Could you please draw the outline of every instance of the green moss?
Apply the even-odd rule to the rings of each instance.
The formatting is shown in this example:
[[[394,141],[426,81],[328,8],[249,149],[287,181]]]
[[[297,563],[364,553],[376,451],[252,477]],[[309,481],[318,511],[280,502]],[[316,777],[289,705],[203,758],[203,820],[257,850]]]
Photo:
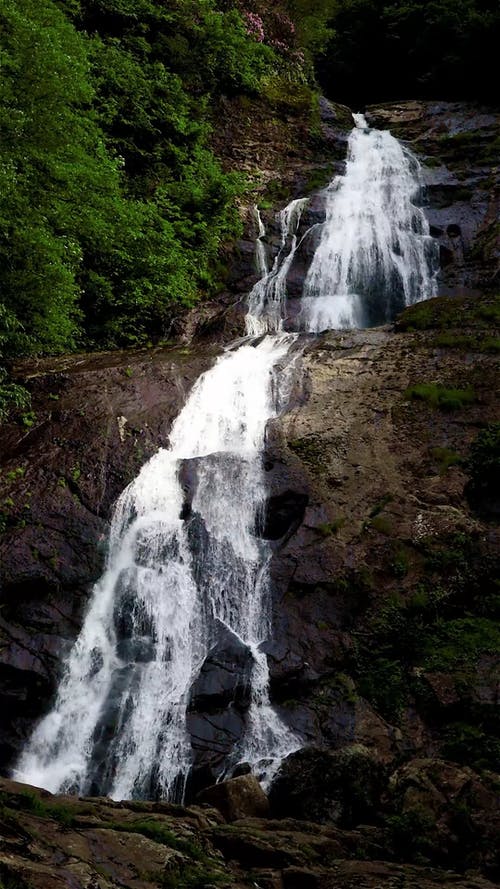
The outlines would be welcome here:
[[[441,331],[444,336],[451,338],[465,337],[464,330],[484,330],[485,326],[498,326],[500,322],[500,296],[487,294],[479,297],[465,297],[461,298],[441,297],[418,303],[406,309],[399,317],[396,324],[396,328],[401,331],[417,331],[432,330]]]
[[[487,731],[480,725],[463,722],[455,722],[446,727],[442,749],[442,755],[446,758],[475,768],[479,770],[485,769],[496,770],[500,761],[500,742],[498,734],[494,735]]]
[[[462,408],[471,404],[475,401],[475,395],[474,390],[470,387],[463,389],[446,387],[435,383],[420,383],[410,387],[405,391],[404,396],[408,401],[420,401],[440,410],[451,412]]]
[[[22,876],[11,871],[7,864],[0,863],[0,889],[31,889],[31,884],[25,880]]]
[[[431,455],[433,459],[438,465],[440,474],[444,475],[450,467],[460,465],[463,461],[460,455],[454,451],[446,447],[436,447],[431,449]]]
[[[308,173],[307,178],[302,190],[305,196],[318,191],[326,187],[332,178],[332,165],[324,165],[316,168]]]
[[[473,669],[479,658],[486,654],[497,654],[500,650],[500,627],[497,621],[480,617],[465,617],[454,620],[446,621],[440,620],[427,632],[423,648],[423,665],[425,669],[439,671],[452,671],[456,668],[464,665]]]
[[[408,684],[402,664],[395,659],[390,659],[375,653],[370,662],[363,659],[361,663],[358,655],[358,686],[360,694],[373,704],[378,711],[389,721],[397,721],[402,709],[406,706],[409,696]]]
[[[369,526],[373,528],[380,533],[389,537],[392,532],[393,528],[393,523],[391,518],[386,516],[378,515],[369,521]]]
[[[408,554],[405,548],[399,544],[397,544],[394,549],[391,555],[391,560],[389,564],[390,570],[394,577],[400,578],[404,578],[408,573],[410,565],[410,562]]]
[[[459,349],[465,351],[473,351],[494,354],[500,353],[500,338],[494,336],[470,335],[447,333],[443,333],[431,340],[430,345],[440,348],[448,348]]]
[[[12,809],[17,807],[23,811],[27,811],[39,817],[54,820],[66,827],[72,826],[74,822],[75,816],[78,810],[73,806],[66,806],[60,803],[47,803],[36,793],[31,791],[27,791],[18,794],[14,799],[5,794],[0,796],[0,802]]]
[[[341,516],[331,522],[319,524],[316,529],[324,538],[329,537],[337,534],[340,529],[344,526],[346,521],[345,517]]]
[[[305,463],[316,473],[320,474],[324,471],[327,465],[327,460],[324,443],[313,436],[309,436],[293,440],[288,443],[289,448]]]
[[[392,502],[393,498],[392,494],[388,493],[381,498],[381,500],[376,503],[370,512],[369,517],[373,519],[380,514],[388,503]]]
[[[411,861],[415,863],[423,864],[432,859],[436,851],[436,827],[434,817],[425,810],[416,807],[399,815],[389,816],[385,822],[386,830],[397,861]]]
[[[500,337],[486,337],[483,341],[480,347],[480,350],[487,353],[496,354],[500,353]]]
[[[165,872],[160,883],[161,889],[207,889],[208,886],[224,886],[229,884],[229,878],[219,870],[207,867],[207,865],[200,866],[187,864],[173,867],[171,870]]]
[[[308,120],[316,113],[317,101],[317,94],[306,84],[299,84],[277,75],[273,77],[268,77],[262,87],[262,95],[274,109],[298,116],[305,116]]]
[[[444,348],[471,349],[475,348],[477,342],[475,338],[467,335],[450,333],[441,333],[431,341],[431,345],[438,347]]]
[[[498,490],[500,474],[500,422],[489,424],[479,433],[471,447],[469,459],[467,463],[467,470],[475,487],[489,489]]]

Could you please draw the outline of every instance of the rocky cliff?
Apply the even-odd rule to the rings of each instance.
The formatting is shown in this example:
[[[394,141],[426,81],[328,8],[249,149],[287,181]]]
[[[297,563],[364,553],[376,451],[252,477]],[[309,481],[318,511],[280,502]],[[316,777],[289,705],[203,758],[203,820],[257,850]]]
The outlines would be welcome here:
[[[441,251],[440,299],[414,306],[393,326],[352,333],[329,333],[305,342],[292,409],[269,429],[266,458],[269,498],[263,532],[273,543],[274,634],[269,649],[273,700],[287,722],[304,735],[310,748],[289,758],[271,793],[271,814],[286,821],[251,821],[222,827],[216,816],[177,812],[173,831],[202,830],[196,840],[216,864],[203,883],[186,846],[141,850],[163,870],[173,848],[192,877],[162,885],[239,885],[253,867],[260,887],[381,885],[430,886],[458,880],[420,866],[483,870],[489,880],[498,877],[499,823],[494,813],[498,782],[498,606],[497,571],[499,498],[492,488],[498,459],[497,366],[500,307],[494,289],[498,282],[497,166],[498,116],[486,109],[431,103],[404,103],[369,110],[369,120],[408,141],[426,165],[427,212]],[[78,631],[90,587],[102,569],[111,504],[149,456],[166,442],[170,425],[194,380],[212,362],[222,340],[241,331],[241,298],[254,281],[252,211],[241,209],[248,217],[247,237],[232,256],[227,294],[183,320],[184,346],[24,363],[15,370],[33,392],[33,408],[0,429],[2,472],[0,476],[2,588],[0,671],[3,718],[0,739],[1,764],[7,772],[37,718],[45,711],[54,692],[65,653]],[[54,822],[54,812],[18,800],[18,788],[4,787],[4,885],[55,886],[74,886],[151,885],[133,848],[157,841],[144,831],[107,832],[107,821],[161,820],[162,808],[115,810],[112,804],[92,803],[70,823]],[[303,135],[305,159],[265,114],[254,131],[255,109],[233,109],[231,132],[219,132],[228,165],[263,171],[257,193],[268,226],[270,248],[277,241],[272,212],[287,199],[316,189],[342,168],[349,122],[347,110],[324,103],[317,136]],[[207,784],[224,740],[232,739],[235,708],[242,715],[249,703],[237,682],[227,681],[227,664],[239,663],[230,642],[205,665],[205,679],[193,701],[197,781],[192,792]],[[286,134],[300,137],[301,118],[297,111],[284,114]],[[129,875],[113,869],[131,832]],[[316,192],[306,222],[321,218],[321,191]],[[96,842],[105,874],[94,870]],[[472,876],[470,885],[487,886],[487,880]],[[308,257],[299,255],[298,281]],[[44,881],[58,867],[58,883]],[[229,866],[219,875],[220,853]],[[73,805],[49,800],[48,807]]]

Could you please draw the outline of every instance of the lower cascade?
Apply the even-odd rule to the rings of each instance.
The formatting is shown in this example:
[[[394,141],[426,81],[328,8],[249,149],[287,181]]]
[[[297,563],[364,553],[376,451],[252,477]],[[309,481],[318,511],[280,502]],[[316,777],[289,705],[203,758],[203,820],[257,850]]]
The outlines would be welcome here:
[[[267,423],[287,407],[295,357],[300,353],[299,330],[312,333],[329,328],[361,327],[391,319],[400,308],[435,294],[436,254],[424,212],[413,203],[420,191],[419,162],[388,133],[369,129],[362,115],[355,115],[345,174],[335,178],[325,191],[326,216],[306,279],[300,310],[292,322],[287,313],[287,276],[301,242],[299,228],[307,200],[295,200],[280,214],[281,242],[272,265],[267,259],[264,224],[258,214],[257,261],[261,277],[249,296],[246,338],[226,350],[213,367],[199,378],[172,428],[168,448],[159,450],[119,498],[112,518],[106,570],[94,589],[80,635],[68,656],[53,708],[40,722],[15,767],[14,778],[52,791],[111,796],[115,799],[159,797],[182,801],[193,764],[192,743],[188,728],[193,692],[208,655],[223,635],[242,651],[249,668],[241,678],[247,700],[241,714],[242,731],[213,777],[218,780],[246,762],[260,779],[269,783],[283,758],[303,744],[273,708],[269,697],[267,658],[261,647],[272,636],[270,575],[271,545],[263,536],[266,489],[263,456]]]

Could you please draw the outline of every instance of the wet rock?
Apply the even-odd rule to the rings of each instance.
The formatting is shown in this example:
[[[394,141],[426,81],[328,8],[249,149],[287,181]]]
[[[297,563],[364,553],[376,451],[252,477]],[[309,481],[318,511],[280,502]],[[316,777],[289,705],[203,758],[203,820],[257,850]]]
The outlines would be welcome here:
[[[287,491],[282,494],[269,498],[266,503],[264,515],[263,526],[261,533],[264,539],[276,541],[294,533],[300,525],[303,519],[308,500],[307,495],[291,491]]]
[[[225,625],[219,624],[217,643],[211,649],[201,668],[200,672],[191,689],[189,710],[193,712],[212,712],[226,708],[231,704],[241,711],[245,711],[250,703],[250,679],[253,663],[253,656],[249,648],[233,633]]]
[[[2,454],[1,499],[5,527],[0,536],[0,583],[2,606],[0,621],[0,705],[9,715],[0,728],[0,769],[9,769],[34,725],[51,703],[61,671],[63,659],[80,629],[90,590],[103,568],[111,509],[118,496],[158,447],[167,445],[170,426],[196,377],[214,360],[216,350],[207,345],[203,354],[193,354],[177,347],[25,361],[14,373],[31,390],[34,419],[31,429],[13,421],[0,426],[0,450]],[[149,658],[147,642],[134,655],[124,643],[123,656]],[[123,617],[123,639],[128,638],[126,608]],[[139,542],[138,559],[145,556]],[[126,425],[117,421],[126,417]]]
[[[227,821],[235,821],[242,818],[253,817],[261,818],[267,816],[269,812],[269,801],[256,777],[248,774],[208,787],[196,796],[196,803],[206,803],[219,810]]]
[[[250,704],[250,678],[253,665],[253,657],[249,648],[224,625],[218,624],[217,641],[210,651],[191,690],[187,719],[187,726],[193,750],[193,767],[189,784],[190,799],[201,788],[213,783],[222,773],[229,758],[238,745],[246,729],[246,712]]]

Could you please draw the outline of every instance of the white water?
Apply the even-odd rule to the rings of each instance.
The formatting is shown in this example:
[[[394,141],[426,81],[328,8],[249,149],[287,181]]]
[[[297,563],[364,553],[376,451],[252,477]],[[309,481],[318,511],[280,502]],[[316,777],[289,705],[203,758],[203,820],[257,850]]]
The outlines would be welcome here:
[[[259,209],[256,205],[254,209],[257,225],[257,232],[258,232],[255,245],[256,268],[260,280],[268,275],[269,270],[268,265],[266,248],[263,242],[266,232]]]
[[[387,131],[368,130],[364,115],[354,115],[355,125],[350,137],[345,175],[334,178],[326,191],[326,218],[320,241],[306,278],[302,303],[302,326],[309,331],[342,328],[360,328],[390,320],[407,305],[434,296],[436,292],[437,252],[424,212],[414,204],[421,190],[420,169],[417,159]]]
[[[80,635],[69,655],[52,711],[39,723],[18,763],[13,777],[55,791],[107,794],[117,799],[158,795],[181,799],[192,759],[185,719],[191,687],[214,640],[216,621],[223,621],[253,653],[252,693],[243,740],[228,765],[247,760],[263,780],[268,783],[283,757],[302,743],[284,724],[269,702],[267,659],[258,646],[271,635],[269,596],[270,546],[254,532],[266,495],[262,456],[267,422],[285,407],[291,363],[290,348],[297,336],[282,333],[286,317],[286,279],[297,250],[297,231],[307,200],[295,200],[280,215],[281,245],[270,271],[264,239],[267,234],[257,209],[256,260],[261,277],[251,293],[246,321],[249,338],[236,350],[228,351],[198,380],[172,428],[169,448],[158,451],[118,500],[112,522],[106,572],[96,585]],[[362,325],[368,316],[367,300],[376,290],[382,303],[399,288],[406,303],[433,294],[433,270],[424,215],[411,201],[419,189],[418,170],[410,155],[387,133],[365,132],[363,119],[358,117],[351,137],[346,175],[335,179],[328,189],[326,223],[306,280],[301,323],[306,330]],[[185,514],[185,495],[180,474],[187,464],[196,477],[190,517]]]

